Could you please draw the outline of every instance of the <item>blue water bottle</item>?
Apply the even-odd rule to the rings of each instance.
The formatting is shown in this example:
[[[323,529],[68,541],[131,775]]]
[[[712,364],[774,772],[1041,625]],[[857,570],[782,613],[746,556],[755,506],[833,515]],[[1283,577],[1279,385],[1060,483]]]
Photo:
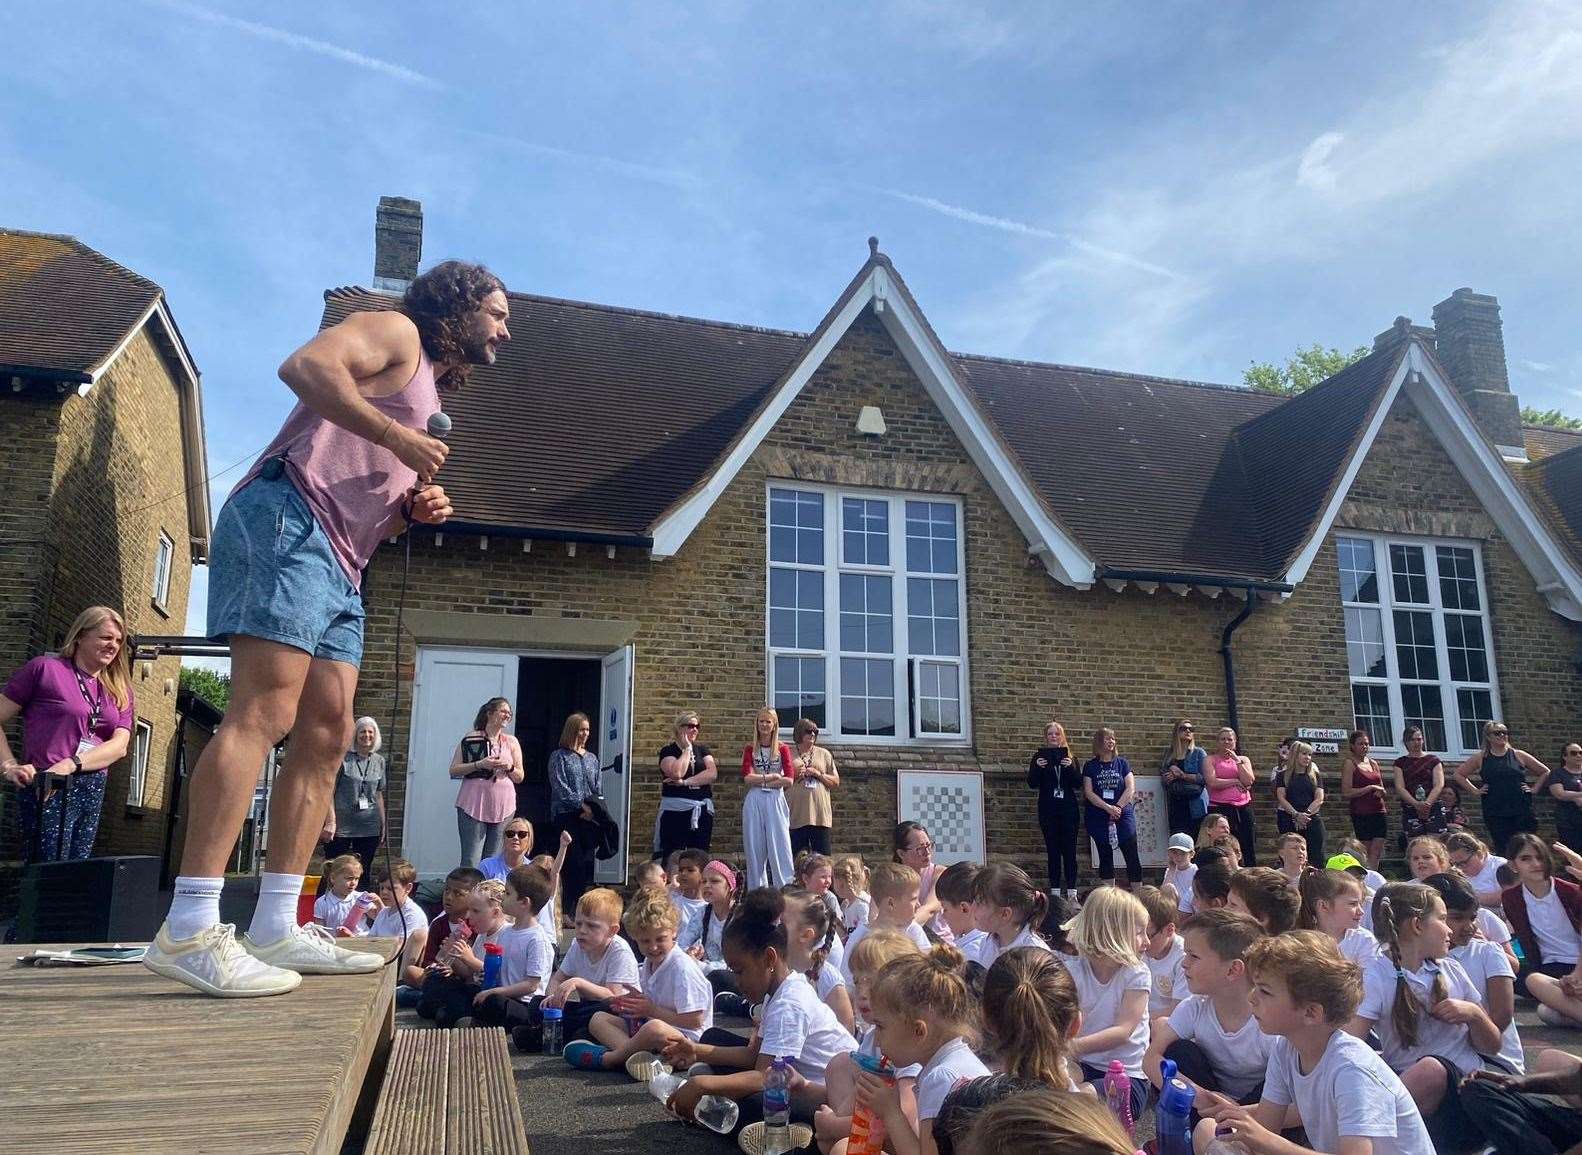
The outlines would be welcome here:
[[[1155,1114],[1156,1150],[1158,1155],[1192,1155],[1192,1112],[1195,1095],[1193,1087],[1177,1075],[1175,1062],[1165,1059],[1161,1065],[1161,1088]]]
[[[491,943],[486,945],[485,950],[484,966],[481,983],[482,989],[487,990],[493,989],[501,985],[501,975],[503,964],[503,948],[497,944]]]

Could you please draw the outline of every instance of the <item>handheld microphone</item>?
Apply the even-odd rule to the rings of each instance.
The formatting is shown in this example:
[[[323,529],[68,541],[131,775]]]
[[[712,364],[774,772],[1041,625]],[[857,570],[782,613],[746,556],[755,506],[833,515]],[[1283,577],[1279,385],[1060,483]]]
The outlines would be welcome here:
[[[428,418],[427,425],[427,431],[428,435],[437,439],[444,440],[452,428],[452,420],[444,411],[437,411]]]

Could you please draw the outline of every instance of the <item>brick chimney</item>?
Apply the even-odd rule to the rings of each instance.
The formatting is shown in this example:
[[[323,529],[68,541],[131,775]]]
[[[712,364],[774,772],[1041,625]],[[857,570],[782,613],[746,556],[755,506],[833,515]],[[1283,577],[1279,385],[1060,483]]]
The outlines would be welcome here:
[[[1526,460],[1518,399],[1510,392],[1498,301],[1494,296],[1476,293],[1471,288],[1460,288],[1433,308],[1437,357],[1486,435],[1507,458]]]
[[[373,288],[401,294],[416,276],[421,258],[422,236],[422,210],[420,201],[398,197],[382,196],[378,203],[376,214]]]
[[[1381,352],[1395,347],[1415,337],[1424,342],[1431,348],[1435,346],[1436,334],[1432,328],[1413,324],[1410,318],[1403,316],[1398,316],[1390,328],[1375,336],[1372,347],[1372,352]]]

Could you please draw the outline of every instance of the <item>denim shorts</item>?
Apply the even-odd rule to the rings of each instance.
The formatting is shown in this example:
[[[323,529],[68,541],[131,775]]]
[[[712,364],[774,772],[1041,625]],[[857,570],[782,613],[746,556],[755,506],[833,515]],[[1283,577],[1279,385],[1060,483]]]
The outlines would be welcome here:
[[[358,592],[341,569],[324,531],[289,478],[257,478],[230,496],[219,514],[212,539],[207,608],[208,636],[219,641],[240,634],[280,643],[304,651],[317,658],[359,665],[363,647],[364,610]]]

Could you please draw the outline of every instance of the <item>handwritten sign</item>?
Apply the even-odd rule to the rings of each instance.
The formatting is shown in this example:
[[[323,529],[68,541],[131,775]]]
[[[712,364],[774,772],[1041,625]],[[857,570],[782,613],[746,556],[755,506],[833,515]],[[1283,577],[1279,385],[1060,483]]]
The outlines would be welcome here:
[[[1332,741],[1316,741],[1311,743],[1316,754],[1338,754],[1339,748],[1339,743]]]
[[[1298,727],[1296,731],[1297,738],[1306,741],[1338,741],[1346,739],[1348,731],[1343,728],[1305,727]]]

